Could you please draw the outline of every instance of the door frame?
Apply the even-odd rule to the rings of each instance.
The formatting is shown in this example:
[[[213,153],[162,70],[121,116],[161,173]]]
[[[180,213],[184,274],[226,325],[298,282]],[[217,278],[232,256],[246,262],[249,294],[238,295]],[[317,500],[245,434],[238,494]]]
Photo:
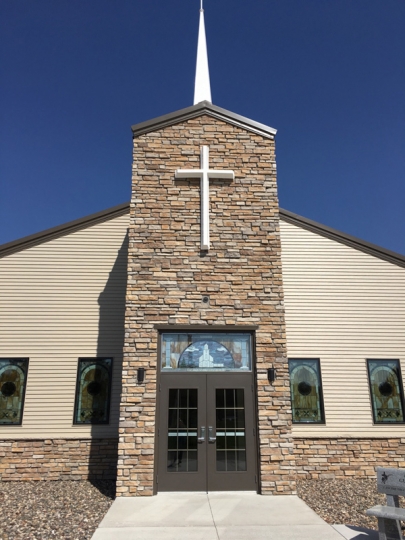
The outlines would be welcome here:
[[[153,495],[158,495],[158,475],[159,445],[159,438],[158,433],[161,408],[160,392],[161,384],[161,336],[163,332],[184,333],[190,332],[211,333],[239,333],[243,332],[251,334],[252,344],[252,368],[251,372],[252,376],[253,392],[253,412],[252,425],[254,426],[256,437],[256,461],[257,493],[261,493],[260,454],[258,412],[258,395],[256,349],[256,331],[259,327],[255,325],[243,325],[237,326],[219,325],[212,327],[205,325],[179,325],[157,324],[155,326],[157,343],[156,392],[155,427],[154,444],[153,489]]]

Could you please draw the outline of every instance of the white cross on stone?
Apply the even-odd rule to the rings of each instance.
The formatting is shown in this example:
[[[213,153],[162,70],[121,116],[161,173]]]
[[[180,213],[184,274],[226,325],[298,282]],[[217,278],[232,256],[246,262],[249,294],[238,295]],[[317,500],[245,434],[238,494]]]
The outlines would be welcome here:
[[[228,170],[209,170],[209,146],[201,146],[200,169],[176,170],[175,174],[175,178],[200,178],[201,200],[201,250],[208,250],[210,247],[209,224],[209,179],[229,179],[234,180],[235,176],[234,171]]]

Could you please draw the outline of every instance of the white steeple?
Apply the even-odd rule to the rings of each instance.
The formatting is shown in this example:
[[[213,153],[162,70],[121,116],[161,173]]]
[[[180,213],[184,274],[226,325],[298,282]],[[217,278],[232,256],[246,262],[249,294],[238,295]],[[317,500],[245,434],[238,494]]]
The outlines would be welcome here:
[[[200,0],[200,12],[199,29],[197,55],[196,72],[195,82],[194,101],[194,105],[205,100],[211,102],[211,94],[209,70],[205,28],[203,4],[203,0]]]

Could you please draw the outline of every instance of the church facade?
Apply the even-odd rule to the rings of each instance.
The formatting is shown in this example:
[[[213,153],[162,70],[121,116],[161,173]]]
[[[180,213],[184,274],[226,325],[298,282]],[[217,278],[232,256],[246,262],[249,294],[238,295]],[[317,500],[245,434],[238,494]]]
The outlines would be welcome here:
[[[401,372],[405,358],[405,258],[279,209],[276,183],[275,130],[205,102],[134,127],[132,202],[1,247],[2,333],[0,356],[0,473],[2,480],[117,478],[118,496],[151,495],[160,491],[249,490],[267,494],[293,494],[296,478],[343,478],[347,476],[373,476],[375,465],[405,466],[404,405]],[[209,220],[202,230],[203,166],[207,167]]]
[[[405,417],[402,373],[405,363],[405,257],[344,234],[278,208],[274,129],[211,104],[203,13],[201,9],[195,106],[133,126],[132,194],[130,202],[0,247],[0,480],[49,480],[116,479],[118,496],[149,496],[164,491],[255,491],[262,494],[293,494],[298,478],[374,477],[376,465],[405,466]]]

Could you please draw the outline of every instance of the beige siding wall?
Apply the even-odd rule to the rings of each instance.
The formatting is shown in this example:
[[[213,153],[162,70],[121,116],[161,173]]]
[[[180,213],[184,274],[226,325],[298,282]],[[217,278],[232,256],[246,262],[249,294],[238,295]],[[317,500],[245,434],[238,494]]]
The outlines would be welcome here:
[[[282,258],[286,316],[287,345],[289,358],[320,358],[324,395],[326,426],[294,425],[293,434],[297,437],[323,436],[384,437],[404,436],[404,426],[374,426],[373,422],[366,365],[366,359],[400,359],[402,373],[405,379],[405,269],[288,223],[281,220]]]
[[[126,275],[126,235],[129,218],[125,215],[78,231],[0,259],[0,357],[30,357],[23,426],[0,426],[0,439],[29,438],[54,438],[113,437],[117,435],[120,394]],[[288,353],[289,357],[320,358],[324,393],[326,426],[294,425],[293,432],[296,437],[370,437],[403,436],[403,426],[373,426],[366,366],[366,358],[399,359],[405,379],[405,269],[399,267],[285,222],[281,221],[282,255]],[[114,374],[110,426],[72,426],[78,357],[114,356]]]
[[[127,256],[126,238],[129,216],[125,215],[83,229],[5,257],[0,260],[0,357],[30,357],[23,422],[23,426],[0,426],[0,439],[19,438],[72,438],[117,436],[121,379]],[[106,426],[73,426],[73,414],[78,357],[112,356],[114,360],[110,424]]]

